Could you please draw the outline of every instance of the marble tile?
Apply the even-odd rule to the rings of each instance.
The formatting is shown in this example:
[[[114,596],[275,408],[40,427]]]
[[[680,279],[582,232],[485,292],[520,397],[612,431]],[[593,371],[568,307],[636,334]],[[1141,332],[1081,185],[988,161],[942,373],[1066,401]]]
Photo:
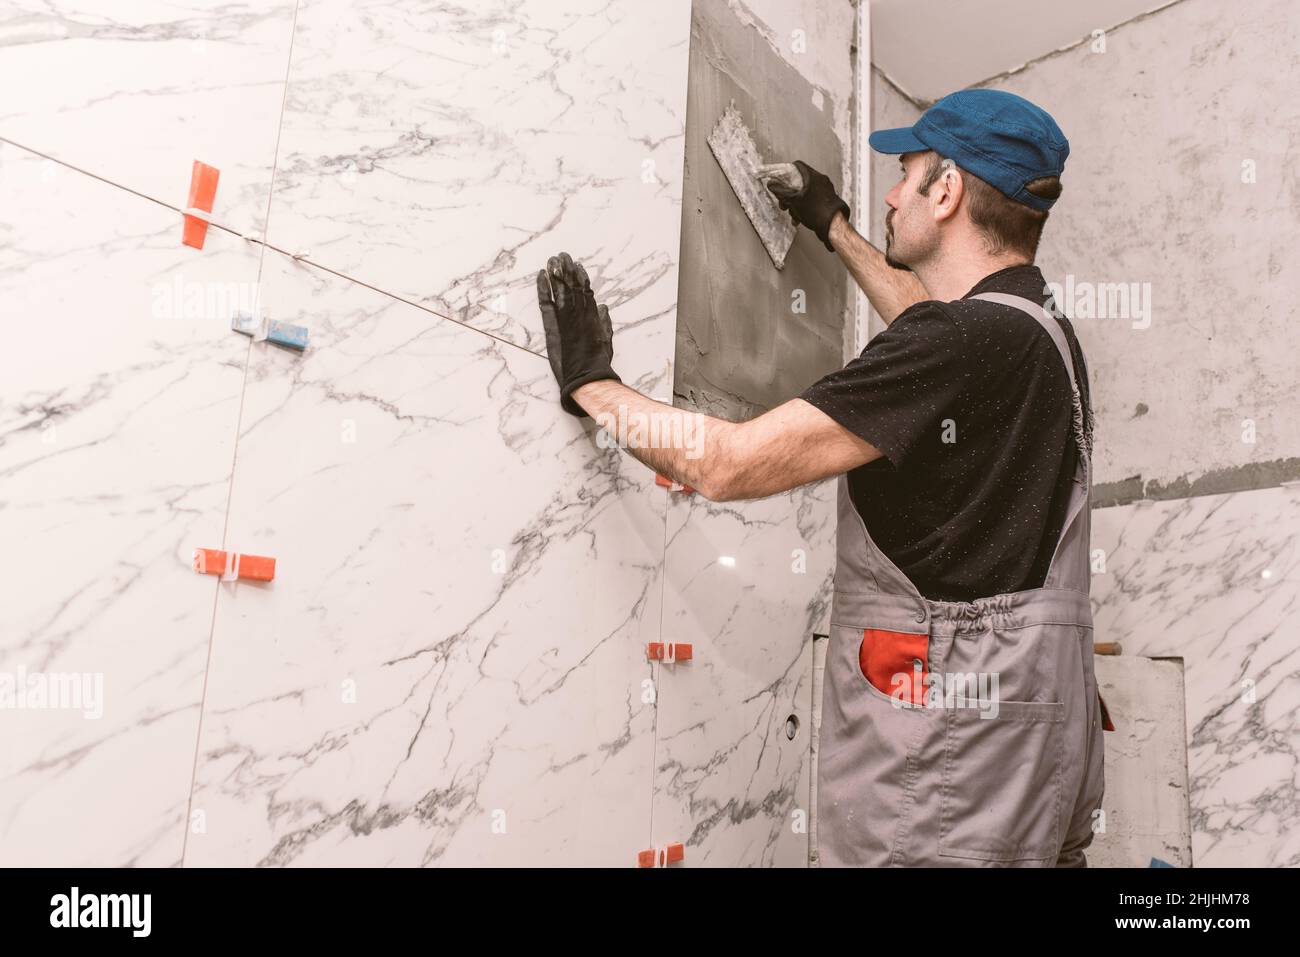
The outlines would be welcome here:
[[[679,841],[685,844],[685,866],[808,866],[811,783],[813,633],[822,628],[829,614],[834,556],[835,482],[825,482],[759,501],[714,504],[695,496],[676,496],[669,512],[662,640],[693,643],[694,660],[656,667],[659,702],[655,760],[654,831],[656,845]]]
[[[563,249],[585,263],[611,308],[616,328],[655,338],[630,352],[619,373],[639,386],[663,376],[673,353],[673,325],[661,322],[676,302],[690,1],[568,0],[562,4],[487,0],[412,6],[385,0],[320,0],[302,5],[298,15],[269,232],[270,241],[294,254],[541,353],[545,343],[534,305],[533,276],[545,259]]]
[[[645,644],[658,636],[667,494],[635,459],[597,445],[592,427],[562,412],[545,358],[270,251],[262,275],[267,315],[309,326],[311,344],[302,356],[256,343],[246,391],[229,528],[231,546],[280,560],[273,584],[221,586],[193,802],[207,829],[188,840],[186,865],[631,865],[648,842],[654,706]]]
[[[175,206],[186,204],[193,160],[199,159],[222,170],[213,216],[243,233],[263,230],[290,47],[295,0],[264,0],[256,3],[221,0],[188,0],[181,4],[142,0],[107,5],[81,0],[9,0],[0,14],[0,89],[7,91],[0,103],[0,136]]]
[[[216,583],[190,569],[191,548],[220,545],[248,342],[229,330],[229,306],[256,289],[259,250],[213,229],[202,252],[181,246],[181,218],[156,204],[0,143],[0,310],[6,340],[0,355],[0,577],[0,768],[0,863],[71,866],[174,865],[180,859]],[[92,676],[81,707],[37,708],[35,697],[20,703],[2,690],[21,673],[47,688],[50,676]]]
[[[1185,664],[1193,859],[1196,866],[1294,866],[1300,863],[1300,791],[1296,790],[1300,743],[1300,646],[1289,623],[1300,602],[1300,487],[1285,487],[1096,510],[1093,520],[1094,559],[1104,561],[1104,571],[1094,574],[1093,589],[1097,641],[1121,641],[1126,655],[1182,656]]]

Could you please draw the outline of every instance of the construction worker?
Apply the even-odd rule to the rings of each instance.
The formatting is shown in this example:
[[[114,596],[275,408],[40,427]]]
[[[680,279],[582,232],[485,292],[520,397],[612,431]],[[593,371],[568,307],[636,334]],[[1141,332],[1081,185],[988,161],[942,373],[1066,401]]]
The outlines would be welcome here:
[[[1085,360],[1069,322],[1058,313],[1034,257],[1070,147],[1049,114],[1018,96],[991,90],[966,90],[937,101],[912,127],[872,133],[871,148],[900,157],[900,178],[887,195],[886,250],[876,250],[850,226],[848,208],[826,176],[800,162],[801,188],[770,184],[781,205],[840,257],[887,326],[851,363],[750,422],[705,418],[694,449],[658,447],[619,436],[629,452],[654,470],[716,501],[764,497],[838,475],[837,559],[819,751],[818,848],[821,865],[1082,866],[1103,794],[1102,708],[1094,677],[1089,554],[1092,424]],[[609,313],[595,302],[584,267],[561,253],[538,276],[539,301],[564,409],[604,424],[687,415],[623,385],[613,370]]]

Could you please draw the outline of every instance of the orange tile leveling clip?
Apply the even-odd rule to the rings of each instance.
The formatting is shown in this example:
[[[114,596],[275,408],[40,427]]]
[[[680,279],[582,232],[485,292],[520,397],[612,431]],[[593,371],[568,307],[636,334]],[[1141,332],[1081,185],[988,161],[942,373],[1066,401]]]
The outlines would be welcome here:
[[[638,853],[638,867],[643,868],[665,867],[669,865],[684,860],[684,845],[680,843],[671,843],[663,847],[644,850]]]
[[[195,548],[193,554],[193,567],[198,573],[219,575],[224,582],[237,579],[256,581],[270,581],[274,579],[276,560],[270,557],[229,553],[217,549]]]
[[[689,495],[694,494],[695,490],[691,487],[670,479],[656,472],[655,477],[656,484],[669,490],[670,491]]]
[[[693,649],[690,643],[672,643],[650,642],[647,649],[647,656],[649,660],[659,660],[665,663],[673,663],[679,661],[691,660],[693,656]]]
[[[186,213],[184,220],[183,244],[201,250],[204,245],[208,223],[207,219],[189,214],[192,212],[212,213],[219,176],[219,170],[195,159],[193,165],[191,182]]]

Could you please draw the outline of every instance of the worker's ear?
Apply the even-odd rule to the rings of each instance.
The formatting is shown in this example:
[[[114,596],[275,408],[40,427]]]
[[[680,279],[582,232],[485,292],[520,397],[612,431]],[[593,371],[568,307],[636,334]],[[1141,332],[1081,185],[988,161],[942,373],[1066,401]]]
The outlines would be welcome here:
[[[955,215],[964,195],[964,182],[960,172],[950,159],[944,159],[942,172],[931,188],[930,195],[932,206],[932,214],[936,223],[944,222]]]

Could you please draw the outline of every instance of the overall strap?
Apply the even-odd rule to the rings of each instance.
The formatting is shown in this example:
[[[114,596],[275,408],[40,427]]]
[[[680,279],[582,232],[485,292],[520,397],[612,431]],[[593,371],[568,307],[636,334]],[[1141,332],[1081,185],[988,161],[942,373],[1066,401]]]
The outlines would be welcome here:
[[[1078,453],[1071,497],[1066,516],[1046,578],[1045,587],[1071,589],[1087,593],[1090,585],[1089,554],[1090,522],[1091,458],[1092,437],[1089,425],[1089,411],[1083,408],[1072,354],[1063,329],[1053,316],[1040,304],[1026,298],[1000,293],[983,293],[972,298],[1014,307],[1034,318],[1050,335],[1066,368],[1072,392],[1073,435]]]
[[[1050,335],[1060,354],[1067,370],[1072,390],[1078,393],[1078,387],[1072,354],[1067,339],[1060,325],[1044,306],[1024,297],[1000,293],[983,293],[970,298],[997,303],[1013,307],[1033,317]]]
[[[1088,421],[1090,412],[1083,407],[1073,356],[1063,329],[1050,312],[1041,304],[1023,297],[1001,293],[983,293],[970,298],[1013,307],[1034,318],[1049,335],[1054,343],[1066,369],[1072,393],[1072,410],[1075,436],[1083,468],[1090,473],[1091,469],[1092,437]]]

